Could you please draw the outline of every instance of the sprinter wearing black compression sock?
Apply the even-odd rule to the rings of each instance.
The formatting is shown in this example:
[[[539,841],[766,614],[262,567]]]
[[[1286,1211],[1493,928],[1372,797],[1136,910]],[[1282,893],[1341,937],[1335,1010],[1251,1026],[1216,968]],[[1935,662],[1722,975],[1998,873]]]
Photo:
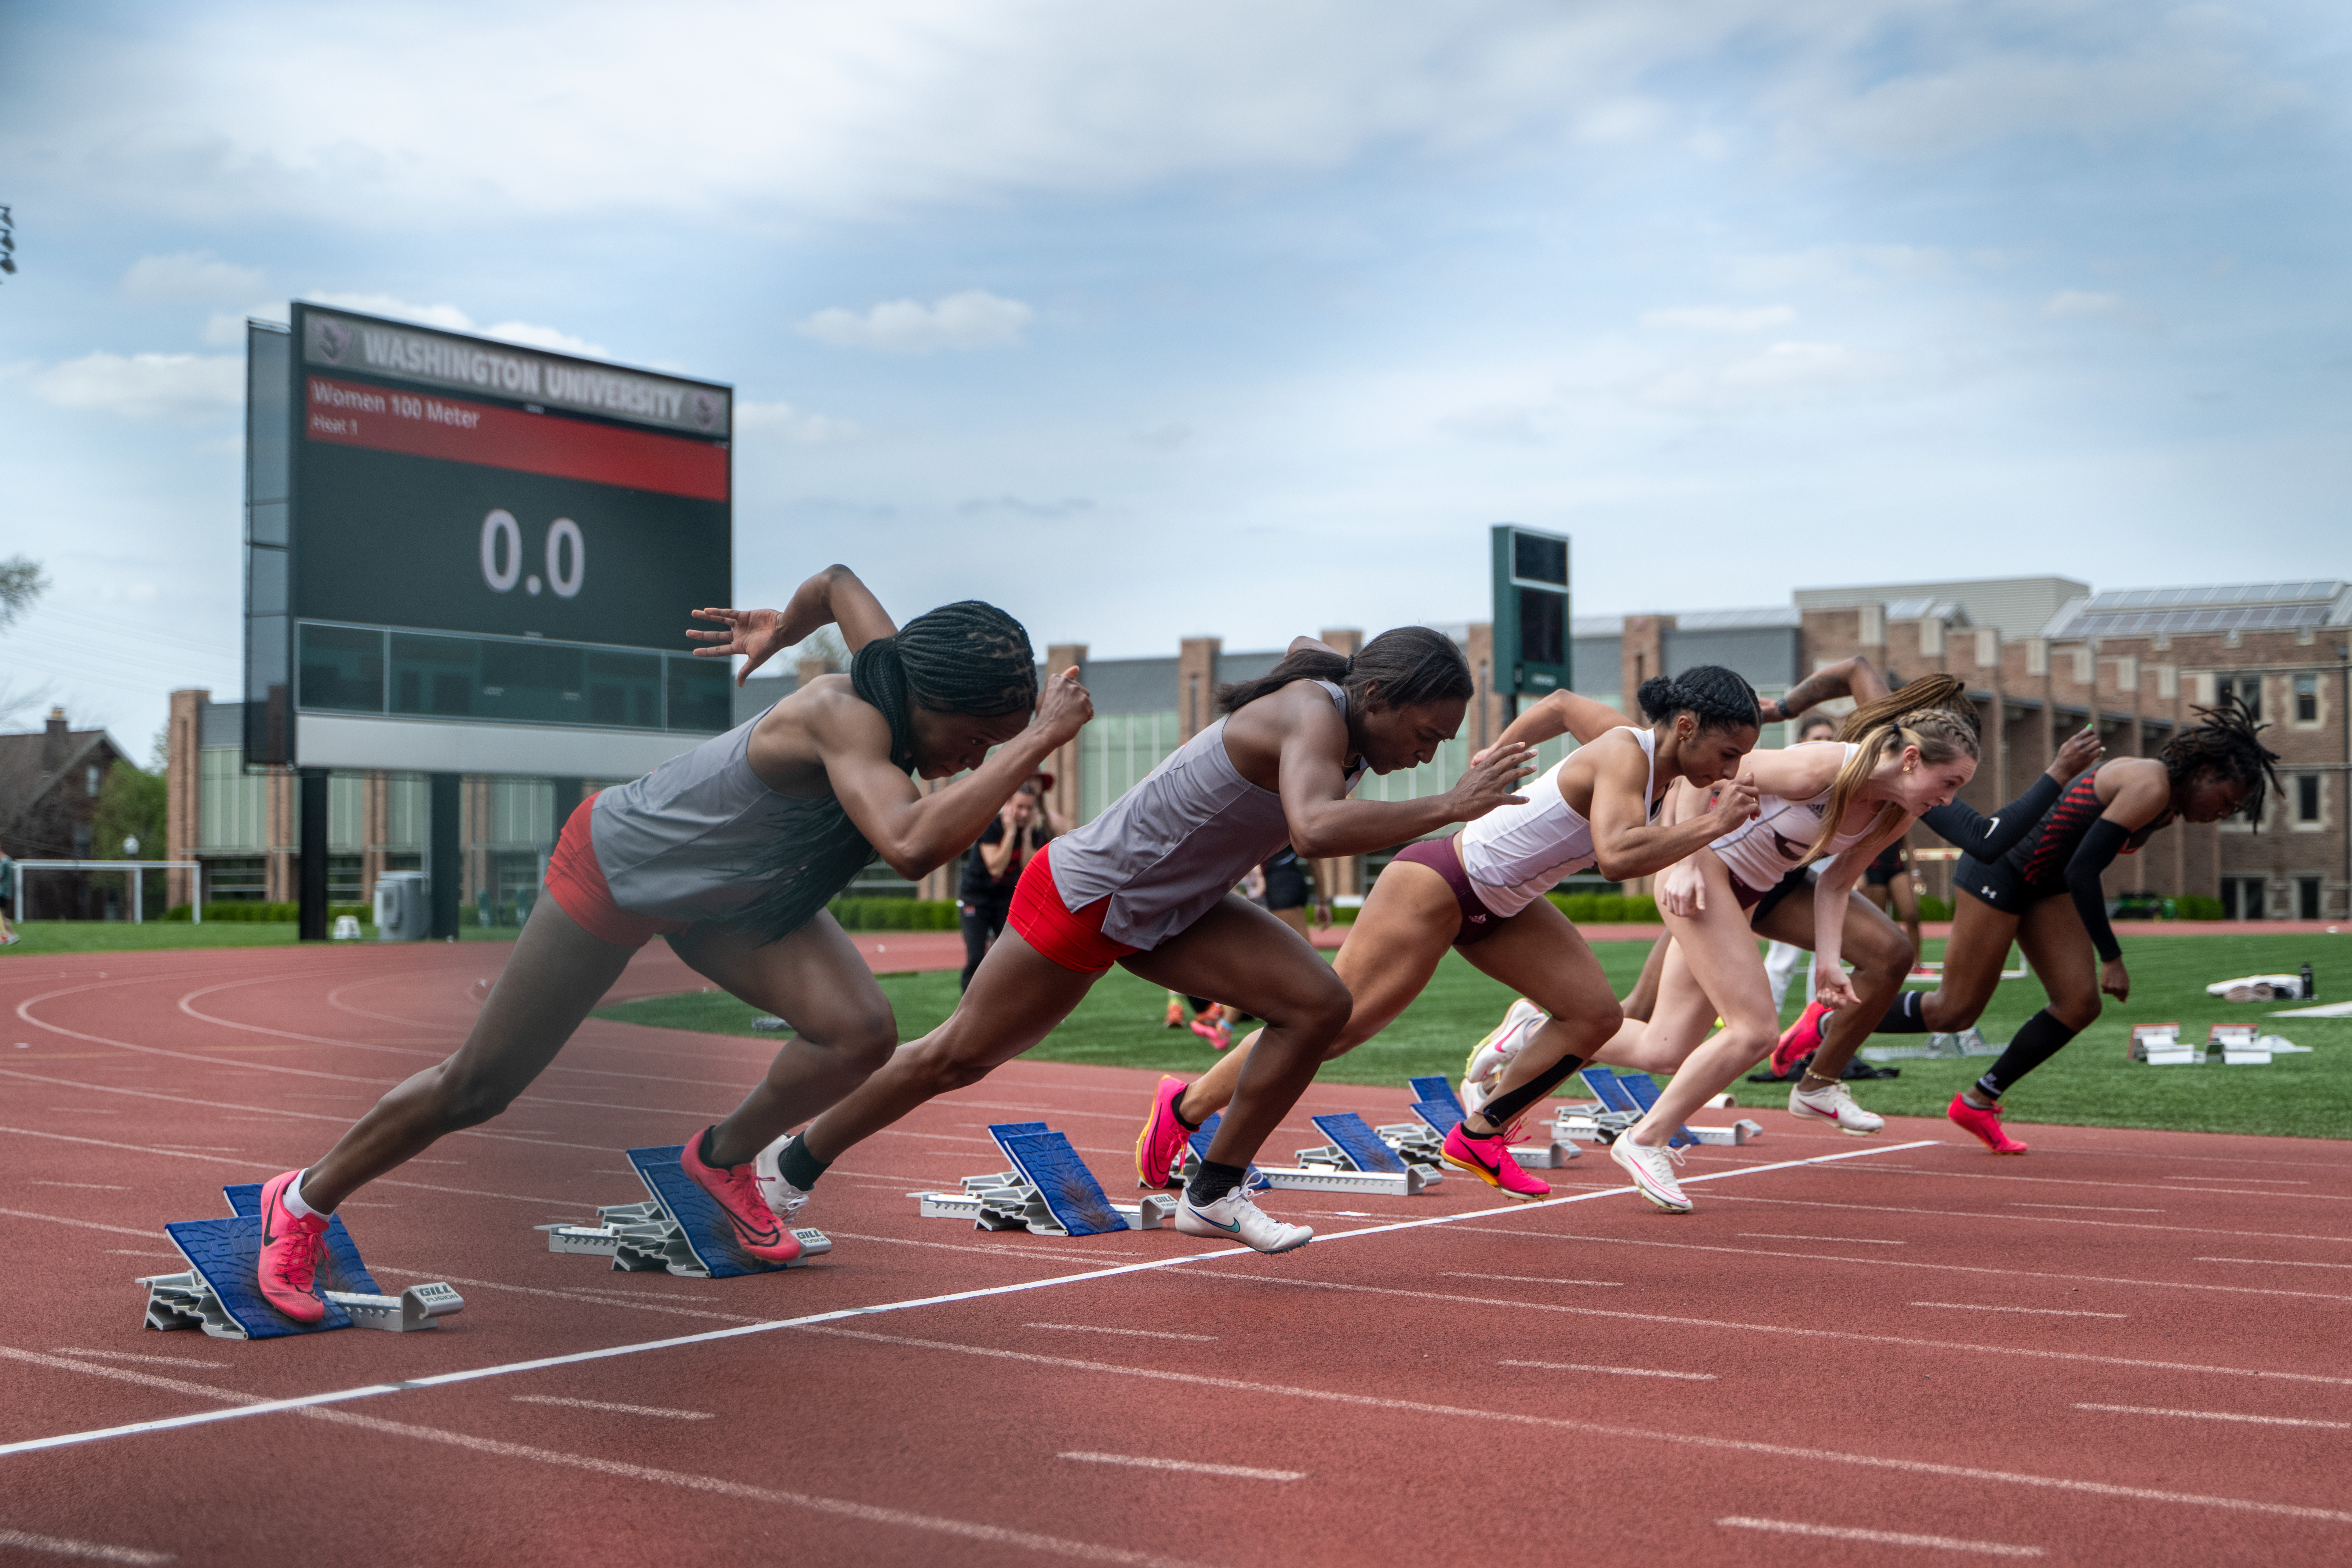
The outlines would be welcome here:
[[[1998,1154],[2023,1154],[2028,1145],[2008,1136],[2000,1122],[2001,1096],[2100,1016],[2102,993],[2127,1000],[2130,977],[2107,919],[2102,875],[2118,855],[2137,852],[2155,833],[2176,819],[2210,824],[2241,813],[2258,825],[2278,757],[2259,742],[2260,726],[2233,695],[2210,709],[2199,708],[2203,721],[2172,738],[2158,757],[2113,760],[2077,778],[2026,838],[1995,860],[1962,857],[1955,872],[1958,903],[1938,990],[1900,999],[1877,1026],[1881,1033],[1951,1032],[1974,1024],[1990,997],[2012,941],[2021,947],[2044,987],[2050,1005],[2027,1020],[1990,1070],[1953,1100],[1947,1114]]]

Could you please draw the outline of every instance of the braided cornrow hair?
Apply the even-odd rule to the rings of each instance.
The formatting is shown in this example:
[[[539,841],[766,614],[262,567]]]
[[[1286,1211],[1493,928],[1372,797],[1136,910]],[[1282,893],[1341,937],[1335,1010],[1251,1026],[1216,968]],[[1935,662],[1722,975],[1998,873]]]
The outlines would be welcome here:
[[[2259,741],[2259,732],[2267,726],[2259,722],[2235,692],[2222,696],[2213,706],[2191,709],[2202,721],[2175,735],[2160,750],[2174,795],[2200,773],[2210,773],[2242,785],[2246,790],[2239,812],[2258,829],[2269,789],[2277,784],[2274,764],[2280,758]]]
[[[1725,667],[1708,665],[1691,668],[1674,677],[1654,677],[1642,683],[1636,699],[1643,714],[1655,723],[1685,711],[1694,715],[1701,729],[1727,729],[1742,726],[1760,728],[1760,707],[1755,689],[1743,677]]]
[[[1963,755],[1974,759],[1980,755],[1980,717],[1958,677],[1941,675],[1918,678],[1875,702],[1860,707],[1846,716],[1836,738],[1860,747],[1839,771],[1823,818],[1823,827],[1799,868],[1821,858],[1864,783],[1882,762],[1910,745],[1918,747],[1922,762],[1936,765]],[[1902,809],[1891,801],[1882,808],[1873,831],[1885,826]]]
[[[1298,679],[1324,679],[1341,686],[1349,698],[1351,711],[1371,707],[1392,710],[1447,700],[1467,700],[1476,692],[1465,658],[1450,637],[1428,627],[1415,626],[1389,629],[1371,639],[1353,657],[1342,657],[1326,648],[1303,649],[1287,655],[1258,679],[1220,686],[1214,693],[1218,710],[1227,715]]]
[[[980,600],[945,605],[908,622],[895,636],[870,639],[854,656],[850,675],[856,695],[878,710],[890,726],[893,763],[911,772],[916,764],[911,722],[912,707],[979,717],[996,717],[1034,708],[1038,694],[1034,656],[1024,627],[1004,611]]]

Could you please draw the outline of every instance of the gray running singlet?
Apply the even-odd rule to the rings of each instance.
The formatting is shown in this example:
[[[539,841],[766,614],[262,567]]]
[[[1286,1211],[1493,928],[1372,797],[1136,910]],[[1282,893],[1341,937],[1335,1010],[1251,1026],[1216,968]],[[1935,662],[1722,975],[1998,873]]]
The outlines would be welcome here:
[[[1101,934],[1139,951],[1150,951],[1197,921],[1255,867],[1291,841],[1280,795],[1242,777],[1223,743],[1226,718],[1221,717],[1180,748],[1091,822],[1053,841],[1048,863],[1058,894],[1072,911],[1108,897]],[[1347,712],[1347,695],[1339,685],[1318,679],[1343,718]],[[1350,793],[1364,772],[1360,763],[1346,775]]]
[[[843,888],[872,858],[873,850],[832,794],[800,798],[774,792],[751,770],[747,752],[757,718],[675,757],[637,780],[598,793],[590,826],[596,858],[616,904],[625,910],[658,918],[698,922],[729,921],[788,880],[804,884],[811,915]]]

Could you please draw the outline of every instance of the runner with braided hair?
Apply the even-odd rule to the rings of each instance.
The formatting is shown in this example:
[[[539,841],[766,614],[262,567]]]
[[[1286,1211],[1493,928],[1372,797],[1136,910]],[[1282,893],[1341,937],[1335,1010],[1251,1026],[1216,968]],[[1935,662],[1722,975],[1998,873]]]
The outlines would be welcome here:
[[[897,1022],[867,964],[824,907],[877,852],[899,875],[916,879],[959,855],[1052,751],[1076,735],[1092,710],[1074,669],[1050,679],[1041,697],[1027,635],[1003,610],[971,600],[941,607],[898,628],[856,575],[837,564],[806,580],[783,611],[706,608],[692,614],[727,629],[689,631],[702,658],[746,657],[739,679],[825,625],[835,625],[855,656],[849,674],[817,676],[758,717],[579,805],[562,826],[540,900],[461,1049],[393,1089],[311,1167],[279,1173],[264,1185],[259,1286],[275,1308],[298,1322],[318,1322],[324,1305],[312,1290],[328,1215],[345,1199],[448,1134],[497,1117],[549,1064],[641,946],[661,934],[690,966],[747,1004],[790,1019],[796,1032],[732,1115],[687,1140],[680,1164],[727,1211],[744,1250],[770,1263],[789,1263],[801,1248],[763,1194],[773,1165],[761,1157],[792,1128],[839,1100],[891,1055]],[[933,780],[969,775],[925,795],[908,773]]]
[[[2131,979],[2107,918],[2102,875],[2119,855],[2136,853],[2159,829],[2176,820],[2210,824],[2241,813],[2258,826],[2278,758],[2259,741],[2262,726],[2232,694],[2212,707],[2194,710],[2202,721],[2172,737],[2157,758],[2117,758],[2077,776],[2023,840],[1998,857],[1962,856],[1953,883],[1960,893],[1937,990],[1899,996],[1875,1026],[1885,1033],[1953,1032],[1975,1024],[1991,996],[2012,942],[2021,947],[2050,1003],[2021,1025],[1990,1069],[1952,1099],[1948,1117],[1999,1154],[2024,1154],[2029,1145],[2009,1136],[2000,1123],[2002,1095],[2100,1016],[2102,993],[2126,1001]]]

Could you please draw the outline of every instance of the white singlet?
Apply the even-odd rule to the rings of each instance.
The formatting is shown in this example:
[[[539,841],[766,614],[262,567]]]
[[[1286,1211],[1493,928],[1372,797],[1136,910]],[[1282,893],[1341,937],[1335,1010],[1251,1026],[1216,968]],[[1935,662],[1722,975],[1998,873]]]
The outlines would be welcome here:
[[[1803,860],[1823,830],[1823,820],[1834,786],[1801,802],[1768,795],[1759,798],[1759,816],[1710,845],[1735,880],[1758,896],[1769,891]],[[1832,837],[1824,852],[1824,860],[1865,837],[1879,819],[1874,812],[1858,830]],[[1855,743],[1843,743],[1844,759],[1848,761],[1861,749]]]
[[[1522,789],[1526,804],[1501,806],[1465,825],[1459,836],[1459,853],[1465,872],[1475,886],[1478,899],[1500,920],[1516,915],[1569,875],[1595,862],[1590,822],[1565,801],[1559,776],[1567,758]],[[1654,820],[1660,803],[1657,798],[1654,730],[1622,725],[1608,733],[1632,733],[1650,762],[1650,775],[1646,786],[1650,819]]]

